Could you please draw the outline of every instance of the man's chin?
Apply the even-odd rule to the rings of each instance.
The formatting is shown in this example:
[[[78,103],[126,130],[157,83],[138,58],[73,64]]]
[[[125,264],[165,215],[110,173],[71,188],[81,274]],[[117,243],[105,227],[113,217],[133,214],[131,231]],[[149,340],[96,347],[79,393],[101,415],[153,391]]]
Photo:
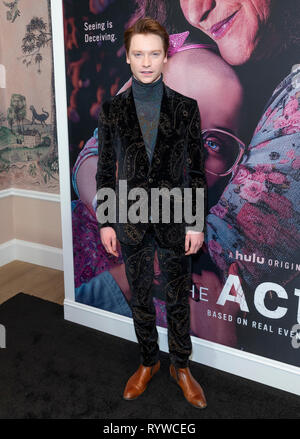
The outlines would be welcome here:
[[[147,83],[151,83],[156,81],[160,76],[160,74],[157,76],[156,76],[153,74],[149,75],[138,75],[140,76],[135,75],[140,82]]]

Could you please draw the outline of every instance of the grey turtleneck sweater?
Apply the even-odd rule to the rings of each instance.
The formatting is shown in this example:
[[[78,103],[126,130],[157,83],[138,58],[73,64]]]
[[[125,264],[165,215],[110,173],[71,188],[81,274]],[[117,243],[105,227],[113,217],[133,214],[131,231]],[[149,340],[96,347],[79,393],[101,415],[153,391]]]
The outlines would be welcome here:
[[[132,74],[132,90],[139,122],[150,163],[151,163],[154,147],[156,142],[158,125],[160,114],[160,109],[163,92],[163,74],[161,74],[160,78],[151,83],[144,83],[138,80]]]

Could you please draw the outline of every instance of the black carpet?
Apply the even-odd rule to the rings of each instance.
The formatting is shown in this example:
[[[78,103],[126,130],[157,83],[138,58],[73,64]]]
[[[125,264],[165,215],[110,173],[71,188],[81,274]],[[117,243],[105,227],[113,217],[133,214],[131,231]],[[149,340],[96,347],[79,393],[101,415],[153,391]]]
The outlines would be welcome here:
[[[122,395],[126,382],[139,365],[139,357],[138,344],[64,320],[62,306],[22,293],[20,293],[0,306],[0,323],[6,326],[6,348],[0,349],[0,419],[174,419],[178,420],[196,419],[300,419],[300,397],[205,366],[192,362],[190,366],[193,375],[202,385],[207,398],[208,406],[205,410],[196,409],[186,402],[179,387],[169,380],[169,355],[161,351],[161,368],[144,393],[134,401],[124,401]]]

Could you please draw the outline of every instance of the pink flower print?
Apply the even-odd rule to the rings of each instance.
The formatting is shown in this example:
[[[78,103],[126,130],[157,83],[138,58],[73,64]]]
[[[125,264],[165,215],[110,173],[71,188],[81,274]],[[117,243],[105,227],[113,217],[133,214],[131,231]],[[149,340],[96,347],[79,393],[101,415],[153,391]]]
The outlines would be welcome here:
[[[258,181],[261,182],[265,182],[266,178],[266,174],[262,172],[256,172],[251,175],[252,180]]]
[[[262,243],[266,245],[274,245],[278,241],[280,236],[279,232],[280,226],[275,215],[268,215],[264,214],[256,207],[248,203],[246,203],[242,208],[237,216],[237,222],[241,228],[246,237],[247,237],[251,240]]]
[[[300,169],[300,156],[298,156],[293,160],[292,164],[292,168],[295,169]]]
[[[293,125],[283,128],[282,133],[285,135],[298,134],[300,130],[300,127],[299,127]]]
[[[267,176],[268,180],[272,183],[279,184],[284,184],[286,182],[286,178],[285,175],[279,172],[272,172]]]
[[[293,150],[289,150],[286,154],[286,156],[290,158],[291,159],[293,159],[295,156],[295,151]]]
[[[300,111],[295,112],[293,115],[289,120],[289,124],[285,127],[283,129],[283,134],[287,135],[292,134],[298,133],[300,130]]]
[[[287,198],[276,193],[271,192],[269,193],[263,193],[262,196],[262,201],[263,201],[268,205],[276,212],[278,213],[281,218],[288,218],[292,217],[293,213],[293,207],[291,201],[287,199]]]
[[[286,116],[290,117],[297,111],[298,107],[298,99],[293,96],[289,99],[289,100],[284,109],[283,114]]]
[[[262,182],[257,181],[253,180],[247,180],[242,187],[240,193],[241,198],[248,200],[251,203],[255,203],[260,199],[263,192],[267,190],[265,184]]]
[[[272,111],[269,111],[268,114],[267,118],[265,123],[267,124],[271,122],[272,119],[276,118],[276,116],[278,112],[278,108],[276,108]]]
[[[297,133],[300,128],[300,112],[298,109],[298,99],[292,96],[285,107],[282,116],[277,119],[274,123],[274,129],[282,129],[285,135]]]
[[[270,107],[266,110],[265,115],[266,116],[264,117],[269,118],[270,114],[271,116],[272,111],[272,107]]]
[[[214,240],[210,240],[208,243],[208,247],[211,252],[221,254],[223,249],[222,248],[222,247],[218,242]]]
[[[222,219],[224,218],[228,211],[228,209],[223,206],[222,206],[219,204],[217,204],[209,211]]]
[[[244,166],[242,165],[240,165],[236,174],[233,180],[232,179],[232,183],[237,184],[243,184],[251,175],[250,171]]]
[[[273,168],[271,164],[260,164],[256,165],[254,169],[258,172],[270,172],[274,169]]]
[[[273,125],[275,129],[280,129],[284,128],[289,124],[288,119],[286,119],[286,118],[282,116],[283,117],[281,117],[276,120],[275,120]]]
[[[266,142],[262,142],[251,148],[252,149],[260,149],[265,147],[271,142],[269,141],[264,141]]]
[[[290,118],[290,120],[292,124],[292,125],[300,127],[300,112],[299,110],[293,114]]]

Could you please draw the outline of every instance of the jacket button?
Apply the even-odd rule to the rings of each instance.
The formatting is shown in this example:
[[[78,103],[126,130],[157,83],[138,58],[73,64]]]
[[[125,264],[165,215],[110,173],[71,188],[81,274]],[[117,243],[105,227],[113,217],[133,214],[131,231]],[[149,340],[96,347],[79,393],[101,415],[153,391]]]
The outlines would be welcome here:
[[[152,183],[153,181],[153,179],[151,178],[149,178],[149,183]]]

